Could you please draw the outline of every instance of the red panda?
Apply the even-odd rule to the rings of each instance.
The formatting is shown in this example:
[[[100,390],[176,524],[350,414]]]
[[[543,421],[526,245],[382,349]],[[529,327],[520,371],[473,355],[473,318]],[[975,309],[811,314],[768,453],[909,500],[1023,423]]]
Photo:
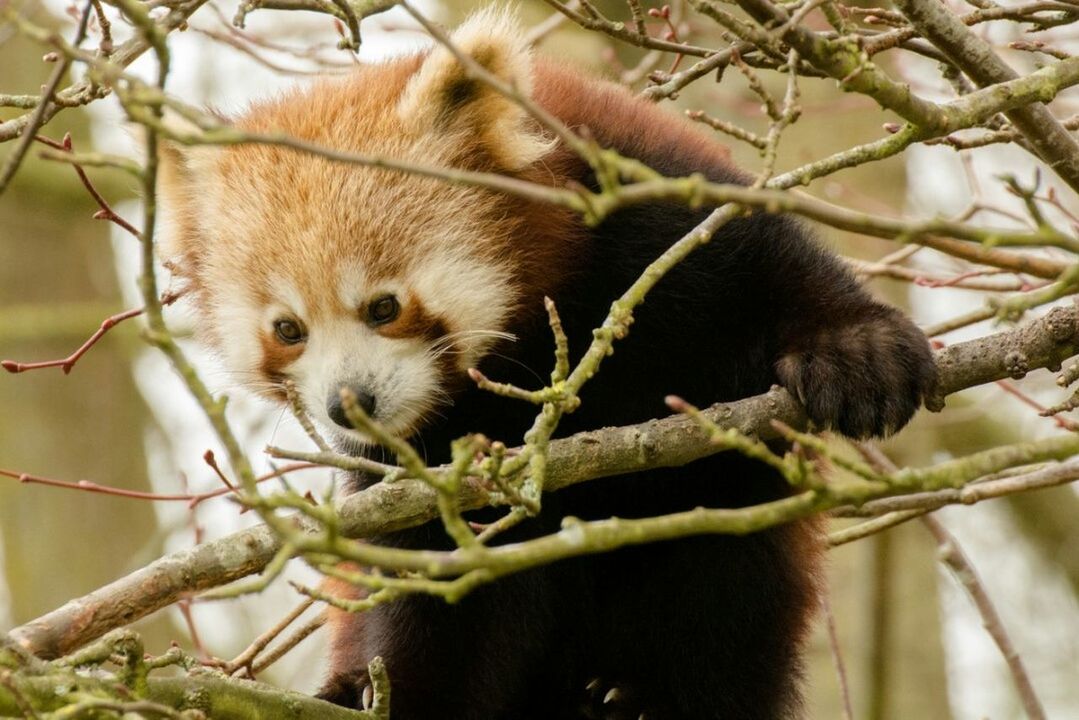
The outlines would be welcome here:
[[[532,406],[478,390],[466,377],[471,366],[498,380],[536,387],[550,370],[552,344],[541,301],[546,294],[557,303],[574,356],[580,356],[611,303],[649,263],[710,212],[664,201],[625,208],[591,229],[569,211],[466,185],[330,161],[270,145],[168,150],[163,157],[162,196],[172,216],[166,248],[189,283],[205,335],[226,366],[263,392],[281,398],[285,379],[294,381],[306,410],[349,452],[375,452],[341,415],[339,388],[350,387],[372,417],[424,450],[430,463],[445,462],[450,441],[471,432],[517,443],[533,417]],[[807,519],[748,536],[693,537],[562,562],[499,580],[453,605],[426,596],[411,597],[333,622],[331,671],[321,696],[354,707],[362,706],[368,660],[381,655],[391,677],[394,720],[514,720],[593,717],[584,689],[592,678],[625,690],[619,712],[666,720],[799,718],[801,651],[818,599],[822,546],[817,522]],[[853,436],[881,435],[905,425],[934,381],[934,366],[925,336],[897,310],[874,301],[834,256],[819,247],[804,227],[789,217],[757,213],[735,220],[659,282],[635,315],[633,330],[582,393],[582,406],[558,428],[563,435],[604,425],[637,423],[666,413],[663,397],[674,393],[700,405],[746,397],[781,382],[801,399],[814,422]],[[553,186],[597,186],[587,166],[512,102],[468,74],[448,50],[439,49],[358,68],[346,79],[325,79],[252,107],[234,122],[244,131],[281,132],[334,148],[503,174]],[[672,177],[700,173],[717,182],[747,182],[722,146],[687,123],[623,90],[532,54],[512,21],[496,11],[476,15],[453,34],[453,44],[498,77],[518,87],[571,128],[585,128],[596,141]],[[781,478],[764,465],[727,452],[686,465],[586,483],[545,497],[542,514],[505,534],[502,543],[556,531],[562,518],[642,517],[702,507],[738,507],[778,499],[789,492]],[[451,548],[442,526],[432,523],[372,540],[399,548]],[[361,490],[375,479],[357,474],[350,487]]]

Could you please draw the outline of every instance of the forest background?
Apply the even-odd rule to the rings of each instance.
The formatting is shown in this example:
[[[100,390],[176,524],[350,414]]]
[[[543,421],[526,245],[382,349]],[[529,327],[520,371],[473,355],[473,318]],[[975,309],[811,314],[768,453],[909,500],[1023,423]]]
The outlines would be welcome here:
[[[845,695],[857,718],[1024,716],[1013,675],[964,590],[938,560],[938,538],[915,521],[837,547],[830,552],[830,608],[838,645],[819,623],[809,664],[812,716],[842,717]],[[70,480],[86,479],[131,491],[204,493],[221,485],[202,457],[216,440],[164,357],[141,342],[135,322],[117,326],[66,375],[55,369],[0,376],[0,469]],[[0,199],[0,358],[26,361],[65,356],[110,314],[139,305],[137,246],[117,225],[90,219],[99,208],[68,164],[43,159],[34,147]],[[12,629],[173,551],[226,535],[259,520],[221,499],[201,503],[153,502],[0,479],[0,630]],[[1065,485],[936,512],[976,568],[1050,718],[1079,714],[1079,504],[1074,487]],[[810,195],[865,213],[904,218],[969,215],[971,225],[1026,227],[1032,222],[1022,188],[1035,188],[1049,221],[1075,236],[1076,193],[1014,143],[964,150],[941,144],[912,146],[900,154],[833,173],[805,188]],[[169,90],[194,104],[238,111],[247,101],[324,72],[346,72],[353,56],[335,45],[348,29],[324,14],[253,12],[242,34],[231,27],[234,6],[209,3],[170,41],[173,58]],[[1032,276],[970,265],[929,248],[911,254],[896,242],[821,226],[820,235],[852,260],[878,294],[906,308],[923,328],[945,327],[954,317],[984,318],[933,336],[950,345],[1010,328],[983,308],[1034,288]],[[1043,418],[1034,406],[1051,407],[1068,396],[1042,369],[1019,381],[1003,380],[951,396],[944,413],[921,412],[909,428],[881,446],[896,465],[916,467],[1076,430],[1067,413]],[[292,587],[280,581],[259,595],[221,602],[175,605],[134,624],[149,652],[164,653],[172,640],[196,654],[231,659],[300,602]],[[832,79],[801,78],[800,120],[784,129],[775,165],[780,172],[886,136],[896,119],[865,95],[843,92]],[[646,49],[577,26],[542,1],[520,2],[521,20],[534,31],[538,51],[560,56],[640,90],[658,84],[649,74],[675,75],[699,59]],[[785,96],[785,76],[729,67],[718,84],[710,74],[662,101],[672,112],[701,111],[765,137],[772,126],[753,78],[778,102]],[[1009,18],[977,26],[977,32],[1024,73],[1079,50],[1077,4],[1039,2],[1041,16],[1068,20],[1039,26]],[[307,438],[291,416],[239,392],[197,348],[191,348],[212,389],[233,394],[229,417],[260,472],[269,469],[263,446],[301,447]],[[75,149],[137,156],[140,140],[115,102],[107,100],[67,111],[40,131],[58,141],[69,132]],[[0,92],[37,94],[56,64],[41,59],[48,49],[9,22],[0,25]],[[396,8],[363,20],[362,61],[429,43],[412,17]],[[320,683],[325,637],[318,631],[258,676],[275,685],[310,692]],[[646,20],[653,37],[722,46],[716,26],[684,2]],[[918,57],[883,57],[879,65],[931,98],[952,96],[933,63]],[[89,170],[97,188],[123,217],[139,217],[137,183],[121,172]],[[51,1],[20,4],[21,16],[70,37],[82,7]],[[450,28],[475,7],[467,2],[419,3],[424,12]],[[739,164],[755,172],[762,163],[757,147],[726,137]],[[1079,95],[1065,89],[1050,106],[1060,119],[1079,111]],[[186,347],[190,321],[180,306],[168,314]],[[630,20],[626,2],[594,3],[608,17]],[[329,473],[305,474],[302,487],[321,493]],[[1074,257],[1063,249],[1024,250],[1059,263]],[[130,67],[137,76],[153,77],[149,54]],[[953,9],[1030,6],[1014,2],[954,5]],[[311,583],[314,573],[295,563],[288,577]],[[1047,44],[1055,55],[1014,46],[1032,40]],[[824,16],[807,14],[803,21],[816,31],[826,27]],[[0,106],[0,123],[27,110]],[[1051,303],[1025,313],[1022,324],[1044,314]],[[848,688],[841,691],[836,656],[843,662]],[[0,148],[0,163],[14,151],[10,141]]]

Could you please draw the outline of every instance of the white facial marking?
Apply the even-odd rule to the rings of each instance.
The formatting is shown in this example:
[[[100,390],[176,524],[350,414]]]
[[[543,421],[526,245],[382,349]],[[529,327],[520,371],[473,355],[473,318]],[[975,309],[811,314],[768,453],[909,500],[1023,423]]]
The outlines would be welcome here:
[[[269,293],[276,301],[269,306],[271,311],[277,313],[273,319],[277,319],[286,316],[306,322],[309,315],[309,309],[305,301],[303,293],[285,276],[272,276],[270,282]]]
[[[262,349],[258,334],[264,326],[264,315],[243,284],[230,285],[221,284],[213,296],[213,304],[210,309],[213,318],[212,323],[218,336],[217,346],[222,355],[226,366],[232,370],[249,373],[256,373],[261,365]]]
[[[330,433],[364,441],[368,440],[362,434],[340,426],[330,417],[329,406],[343,387],[373,395],[376,403],[374,418],[393,433],[407,434],[415,430],[426,414],[443,402],[438,371],[430,361],[422,340],[385,338],[354,318],[339,318],[319,323],[310,328],[307,346],[302,356],[289,366],[288,373],[296,380],[301,399],[309,414]]]
[[[338,425],[331,417],[329,405],[343,386],[375,397],[374,419],[396,435],[408,436],[420,430],[432,414],[450,402],[445,374],[449,366],[463,380],[465,369],[477,365],[494,343],[508,336],[503,332],[516,301],[511,283],[512,267],[490,258],[489,239],[476,237],[476,221],[463,215],[443,223],[417,226],[411,244],[397,260],[403,268],[398,276],[387,278],[372,269],[360,244],[351,258],[346,256],[324,268],[301,263],[329,263],[325,255],[302,253],[276,260],[276,271],[264,276],[243,273],[247,266],[242,258],[230,255],[228,243],[220,243],[222,255],[207,265],[207,285],[214,288],[210,309],[218,347],[229,370],[256,376],[264,369],[264,341],[275,321],[284,318],[300,320],[308,335],[295,349],[295,360],[275,369],[293,382],[308,414],[331,436],[354,442],[370,442],[362,433]],[[365,322],[361,310],[376,295],[393,292],[403,304],[419,300],[426,315],[440,320],[449,332],[443,337],[389,337]],[[270,302],[259,302],[259,295],[269,295]]]
[[[336,291],[338,300],[344,308],[359,308],[369,299],[367,295],[370,285],[365,271],[359,264],[347,263],[337,269]]]
[[[476,364],[492,343],[507,335],[501,332],[512,300],[506,271],[469,257],[457,246],[447,243],[447,252],[423,256],[400,280],[380,280],[374,288],[359,268],[341,268],[331,288],[347,311],[339,316],[306,320],[308,335],[303,354],[285,370],[295,380],[300,396],[310,415],[332,435],[367,442],[363,434],[337,425],[330,416],[329,405],[343,387],[373,395],[376,405],[374,418],[392,432],[407,436],[422,426],[427,416],[449,401],[439,360],[444,353],[454,354],[454,366],[461,372]],[[406,304],[413,294],[424,304],[425,313],[443,319],[452,330],[446,337],[433,340],[419,337],[387,338],[361,320],[360,314],[352,310],[376,293],[395,292]]]
[[[509,310],[513,303],[513,292],[508,282],[509,270],[483,263],[460,252],[454,252],[450,251],[427,259],[412,271],[409,279],[426,305],[428,312],[434,316],[448,319],[452,331],[457,337],[452,348],[459,356],[456,365],[462,372],[478,363],[507,322]]]

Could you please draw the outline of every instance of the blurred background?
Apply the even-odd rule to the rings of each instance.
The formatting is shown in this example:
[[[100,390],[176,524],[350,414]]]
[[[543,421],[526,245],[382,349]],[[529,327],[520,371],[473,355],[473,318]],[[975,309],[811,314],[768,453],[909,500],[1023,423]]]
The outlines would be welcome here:
[[[1008,670],[967,598],[936,561],[934,540],[916,523],[832,550],[830,602],[857,718],[1021,718]],[[0,377],[0,469],[164,493],[211,490],[220,483],[201,458],[215,444],[205,422],[161,357],[141,346],[137,321],[116,328],[66,376],[58,368]],[[0,358],[29,362],[66,356],[110,314],[139,304],[133,285],[139,248],[121,230],[90,218],[97,209],[69,166],[41,161],[31,153],[12,186],[0,199]],[[252,521],[223,499],[201,504],[192,514],[183,503],[155,503],[25,484],[0,476],[0,632],[27,621],[169,552],[231,532]],[[1052,718],[1079,717],[1079,498],[1069,486],[937,513],[972,558]],[[255,98],[307,81],[311,74],[346,71],[354,59],[334,47],[339,34],[327,16],[261,11],[249,15],[246,37],[229,29],[234,3],[200,10],[186,31],[170,36],[174,61],[169,91],[229,114]],[[994,178],[1004,170],[1032,176],[1035,165],[1028,155],[1005,147],[960,154],[937,146],[835,175],[812,185],[808,191],[857,209],[896,215],[957,213],[976,199],[1010,208],[1015,202]],[[899,465],[924,465],[985,448],[1053,433],[1055,425],[994,385],[951,397],[943,414],[924,413],[885,449]],[[163,652],[171,640],[229,659],[300,601],[285,583],[279,582],[257,598],[193,605],[189,617],[173,607],[137,624],[150,652]],[[779,171],[882,136],[881,124],[894,120],[865,98],[840,93],[831,81],[802,80],[803,119],[783,137]],[[535,29],[539,50],[640,89],[653,62],[644,52],[551,20],[550,7],[532,0],[518,3],[523,23]],[[290,416],[237,390],[196,347],[191,347],[213,388],[231,395],[231,417],[257,461],[266,443],[307,448]],[[136,155],[138,135],[111,99],[62,114],[42,131],[57,140],[69,131],[77,149]],[[682,92],[670,112],[696,108],[759,132],[768,126],[743,77],[729,70],[718,84],[708,77]],[[985,305],[984,293],[873,279],[874,289],[926,326]],[[35,94],[51,71],[41,49],[0,25],[0,91]],[[364,21],[361,62],[425,45],[410,18],[393,11]],[[832,651],[820,622],[809,661],[811,718],[842,715]],[[324,636],[317,633],[265,673],[264,680],[310,693],[321,679]],[[140,216],[132,179],[114,170],[90,170],[91,178],[122,216],[134,221]],[[874,260],[898,249],[895,244],[821,229],[824,240],[851,257]],[[945,94],[932,69],[915,62],[889,68],[925,95]],[[70,8],[60,0],[34,1],[24,5],[35,21],[71,29]],[[450,26],[466,15],[474,2],[423,2],[427,13]],[[1020,384],[1027,395],[1056,401],[1051,375],[1041,370]],[[954,261],[923,249],[917,259],[926,274],[955,273]],[[738,162],[753,170],[761,162],[754,148],[730,142]],[[989,322],[941,338],[949,343],[993,331]],[[174,327],[189,331],[191,320],[180,306],[168,312]],[[329,478],[307,473],[296,479],[322,489]],[[626,16],[623,2],[598,2],[615,17]],[[145,59],[132,66],[136,73],[153,69]],[[707,27],[692,26],[704,45]],[[0,107],[0,122],[16,114]]]

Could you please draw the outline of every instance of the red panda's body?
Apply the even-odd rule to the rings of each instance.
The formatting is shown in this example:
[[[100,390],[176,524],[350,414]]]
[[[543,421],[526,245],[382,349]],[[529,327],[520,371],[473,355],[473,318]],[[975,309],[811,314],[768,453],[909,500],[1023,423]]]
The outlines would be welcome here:
[[[567,211],[467,187],[331,162],[270,147],[247,146],[169,160],[166,190],[175,204],[174,242],[214,342],[231,366],[269,384],[294,379],[312,415],[333,430],[335,389],[354,386],[376,418],[414,439],[432,464],[446,461],[450,441],[475,431],[514,445],[532,422],[534,407],[472,388],[464,371],[473,364],[493,379],[535,388],[550,371],[552,346],[541,297],[554,298],[577,358],[616,297],[663,251],[710,212],[666,202],[626,208],[591,230]],[[394,720],[516,720],[592,718],[584,688],[594,678],[623,689],[622,700],[607,704],[608,716],[673,720],[798,718],[800,653],[817,600],[822,548],[815,521],[802,521],[744,537],[695,537],[577,559],[507,577],[452,605],[419,595],[334,621],[332,669],[323,696],[342,704],[361,705],[367,661],[383,656],[393,685]],[[658,284],[635,314],[633,330],[584,390],[580,409],[563,420],[558,434],[664,416],[667,393],[704,405],[759,393],[779,381],[801,397],[815,421],[853,435],[881,434],[905,424],[934,378],[926,339],[900,313],[871,299],[834,257],[818,247],[798,223],[780,216],[756,214],[733,221]],[[594,183],[585,165],[540,132],[518,108],[463,73],[448,52],[364,67],[348,80],[326,82],[252,109],[238,124],[257,130],[278,129],[326,145],[504,173],[557,186]],[[454,35],[458,45],[498,75],[533,90],[533,98],[572,128],[586,127],[597,141],[673,177],[701,173],[718,182],[744,182],[720,146],[669,114],[618,89],[531,58],[505,20],[483,14]],[[545,496],[542,514],[498,539],[505,543],[554,531],[563,518],[642,517],[702,507],[739,507],[782,498],[789,490],[771,469],[731,452],[688,465],[596,481]],[[438,523],[379,537],[379,543],[410,548],[450,548],[450,541]],[[354,433],[338,428],[343,445],[356,449]],[[354,490],[374,481],[357,475]]]

